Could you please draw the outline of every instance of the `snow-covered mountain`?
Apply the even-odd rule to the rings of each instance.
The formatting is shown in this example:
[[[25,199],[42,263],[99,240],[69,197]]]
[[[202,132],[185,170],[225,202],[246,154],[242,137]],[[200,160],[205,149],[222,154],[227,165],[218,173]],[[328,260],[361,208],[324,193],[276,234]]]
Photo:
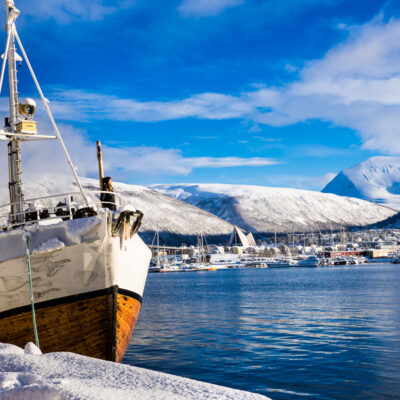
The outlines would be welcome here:
[[[343,196],[352,196],[388,206],[395,209],[400,210],[400,157],[390,157],[376,156],[368,159],[352,167],[342,171],[330,182],[325,187],[321,192],[328,193],[332,193]]]
[[[194,206],[143,186],[123,184],[113,182],[115,192],[123,196],[126,202],[132,205],[144,213],[144,217],[141,232],[159,231],[165,234],[171,234],[189,236],[194,236],[202,234],[209,235],[226,235],[232,233],[233,227],[230,223],[225,221],[210,213],[200,209]],[[65,193],[78,190],[71,177],[58,176],[47,179],[42,179],[42,183],[24,183],[23,188],[26,199],[46,196],[50,194]],[[98,181],[94,179],[82,178],[81,180],[85,189],[90,190],[98,190]],[[7,189],[0,191],[0,204],[4,204],[9,202]]]
[[[309,231],[313,230],[365,225],[374,223],[385,219],[395,214],[394,210],[359,199],[343,197],[335,195],[303,190],[242,185],[214,184],[166,184],[149,186],[153,189],[206,210],[231,223],[254,232],[272,232]]]
[[[178,242],[180,238],[187,243],[186,237],[194,238],[200,234],[222,237],[231,233],[234,225],[255,232],[275,232],[306,231],[372,224],[390,217],[396,213],[394,210],[359,199],[342,197],[334,195],[302,190],[238,185],[212,184],[154,185],[147,187],[114,182],[115,192],[123,196],[127,203],[144,212],[144,218],[141,232],[147,234],[146,239],[151,240],[151,233],[158,230],[169,236],[163,240],[171,240]],[[53,194],[77,191],[75,184],[70,176],[53,176],[41,180],[41,183],[26,182],[23,186],[25,198],[35,198]],[[86,190],[98,190],[98,180],[83,178],[82,183]],[[8,202],[8,191],[3,189],[0,193],[0,205]]]

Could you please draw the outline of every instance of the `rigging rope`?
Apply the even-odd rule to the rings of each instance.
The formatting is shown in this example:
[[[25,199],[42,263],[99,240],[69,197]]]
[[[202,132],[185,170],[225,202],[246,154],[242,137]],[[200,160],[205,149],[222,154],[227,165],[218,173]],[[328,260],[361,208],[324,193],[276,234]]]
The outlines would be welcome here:
[[[32,286],[31,265],[30,257],[29,242],[30,236],[29,234],[25,234],[26,248],[27,263],[28,269],[28,275],[29,283],[30,295],[32,314],[33,325],[35,341],[37,347],[40,348],[37,327],[35,314],[34,299]]]

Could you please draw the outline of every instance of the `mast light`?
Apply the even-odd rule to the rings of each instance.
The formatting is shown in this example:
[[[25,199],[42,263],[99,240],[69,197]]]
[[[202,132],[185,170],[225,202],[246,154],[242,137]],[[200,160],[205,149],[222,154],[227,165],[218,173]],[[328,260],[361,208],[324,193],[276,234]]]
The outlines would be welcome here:
[[[22,99],[18,106],[18,110],[20,114],[25,118],[23,119],[28,119],[32,120],[34,114],[36,110],[36,103],[33,99],[29,98],[26,98]]]
[[[31,135],[37,133],[36,122],[32,120],[36,109],[36,103],[33,99],[25,98],[21,100],[18,106],[18,112],[23,119],[22,121],[20,117],[17,121],[18,121],[15,126],[16,132],[18,133]]]

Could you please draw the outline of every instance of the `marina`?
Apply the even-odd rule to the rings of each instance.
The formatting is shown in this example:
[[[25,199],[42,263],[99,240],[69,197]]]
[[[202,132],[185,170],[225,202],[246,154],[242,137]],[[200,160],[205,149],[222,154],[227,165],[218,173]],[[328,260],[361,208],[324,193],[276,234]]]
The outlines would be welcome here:
[[[397,264],[373,264],[336,266],[327,268],[249,269],[232,269],[223,271],[186,274],[153,274],[149,276],[142,313],[122,363],[152,369],[266,395],[272,399],[354,400],[397,399],[400,392],[400,286],[400,269]]]
[[[382,230],[375,232],[371,230],[366,233],[362,231],[348,232],[341,231],[329,234],[321,234],[317,237],[313,234],[298,234],[295,241],[294,233],[280,236],[281,243],[277,243],[276,236],[268,242],[257,244],[252,236],[250,241],[239,227],[235,226],[230,240],[223,244],[218,245],[208,244],[205,236],[199,241],[197,246],[174,246],[160,245],[160,238],[158,233],[156,234],[157,242],[153,241],[150,247],[152,251],[152,260],[149,272],[186,272],[240,268],[308,268],[365,264],[372,262],[387,262],[398,263],[399,255],[400,231],[396,229],[390,232]]]

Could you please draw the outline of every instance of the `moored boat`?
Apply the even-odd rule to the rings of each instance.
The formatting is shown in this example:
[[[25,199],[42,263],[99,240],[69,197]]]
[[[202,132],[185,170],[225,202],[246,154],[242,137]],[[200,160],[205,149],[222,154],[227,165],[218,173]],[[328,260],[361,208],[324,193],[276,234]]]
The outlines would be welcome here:
[[[281,268],[296,267],[298,263],[298,261],[290,258],[286,259],[279,259],[269,262],[268,263],[268,268]]]
[[[350,262],[346,257],[342,256],[340,256],[332,258],[332,265],[336,266],[339,265],[349,265],[350,263]]]
[[[400,256],[398,255],[396,255],[392,258],[391,263],[396,264],[400,264]]]
[[[299,259],[296,266],[299,267],[317,267],[321,265],[321,261],[318,257],[314,256],[307,256],[309,257]]]
[[[143,214],[130,206],[125,205],[122,198],[116,194],[114,203],[101,204],[99,192],[88,192],[83,189],[46,100],[42,92],[15,27],[15,21],[19,14],[12,0],[5,0],[7,19],[6,27],[7,39],[0,80],[1,89],[6,63],[8,63],[10,114],[5,120],[5,127],[0,133],[0,139],[8,142],[9,187],[10,203],[0,207],[0,342],[23,346],[30,341],[36,341],[43,352],[67,351],[119,362],[123,356],[133,331],[139,313],[151,255],[150,251],[137,233]],[[24,199],[22,188],[20,147],[22,143],[45,139],[57,139],[60,143],[79,189],[77,192],[31,199]],[[17,75],[16,61],[23,61],[16,51],[17,43],[31,74],[55,132],[55,136],[38,134],[33,115],[37,106],[31,98],[18,102]]]

